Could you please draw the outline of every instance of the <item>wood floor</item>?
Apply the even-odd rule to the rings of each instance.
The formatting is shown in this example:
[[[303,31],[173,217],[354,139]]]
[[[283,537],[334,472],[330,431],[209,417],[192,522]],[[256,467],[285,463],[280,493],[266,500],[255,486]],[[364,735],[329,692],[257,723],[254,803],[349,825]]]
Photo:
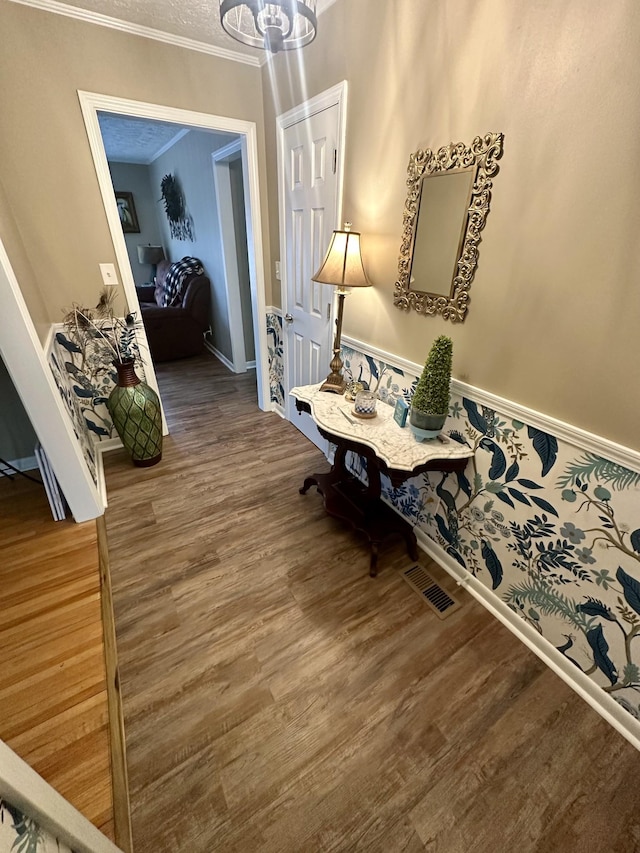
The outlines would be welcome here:
[[[0,683],[0,738],[110,838],[114,837],[107,706],[96,523],[53,522],[43,487],[17,477],[14,481],[0,477]]]
[[[368,577],[368,555],[359,536],[325,515],[315,489],[301,497],[297,491],[307,473],[329,467],[319,452],[288,422],[257,410],[253,377],[233,377],[211,356],[160,367],[158,373],[171,431],[161,464],[146,470],[134,469],[119,451],[106,461],[109,502],[107,521],[129,769],[135,853],[382,851],[625,853],[640,850],[639,754],[477,603],[465,596],[463,608],[441,622],[397,574],[408,562],[400,544],[382,550],[378,579]]]

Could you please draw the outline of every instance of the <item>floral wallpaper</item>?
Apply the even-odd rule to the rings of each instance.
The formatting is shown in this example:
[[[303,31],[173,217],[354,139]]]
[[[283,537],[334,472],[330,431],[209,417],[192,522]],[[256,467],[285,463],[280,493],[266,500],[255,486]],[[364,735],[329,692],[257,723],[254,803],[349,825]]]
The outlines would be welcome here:
[[[95,452],[92,439],[85,420],[78,396],[74,392],[69,372],[65,368],[66,360],[60,350],[60,345],[55,334],[54,340],[48,354],[48,360],[54,379],[70,418],[73,430],[93,480],[97,485],[97,476]]]
[[[397,489],[383,479],[383,496],[462,566],[497,594],[510,608],[636,718],[640,720],[640,521],[638,517],[640,474],[590,452],[583,451],[539,429],[481,405],[468,398],[453,394],[444,431],[453,440],[470,445],[476,451],[463,474],[432,473],[411,479]],[[345,368],[350,376],[378,389],[379,397],[392,405],[400,394],[409,400],[416,377],[343,345]],[[362,469],[360,459],[353,462],[357,471]]]
[[[118,438],[106,405],[107,399],[117,379],[110,353],[98,338],[83,342],[62,326],[58,326],[54,334],[48,356],[50,366],[57,386],[71,419],[72,425],[93,478],[97,482],[94,444],[112,438]],[[132,349],[139,352],[135,337],[135,328],[127,332],[131,339],[130,344]],[[136,363],[136,373],[143,381],[145,377],[142,361]]]
[[[0,853],[73,853],[70,848],[39,826],[35,821],[24,814],[5,800],[0,799]]]
[[[266,314],[267,327],[267,338],[269,362],[269,372],[270,398],[272,402],[283,408],[285,404],[284,381],[284,369],[283,350],[284,346],[283,335],[283,321],[281,316],[273,311]]]

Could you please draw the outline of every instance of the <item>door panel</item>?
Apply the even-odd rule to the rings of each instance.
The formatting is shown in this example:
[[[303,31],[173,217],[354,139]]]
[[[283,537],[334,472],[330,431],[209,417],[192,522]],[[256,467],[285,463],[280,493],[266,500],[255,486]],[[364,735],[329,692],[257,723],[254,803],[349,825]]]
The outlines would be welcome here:
[[[283,184],[286,189],[284,202],[286,299],[285,312],[293,319],[284,325],[288,354],[287,388],[321,382],[328,373],[332,350],[331,305],[335,289],[312,281],[311,276],[319,268],[328,247],[333,229],[337,226],[337,176],[335,170],[335,153],[337,144],[339,109],[337,104],[284,129],[284,156],[282,160],[285,170]],[[287,399],[287,417],[326,453],[327,446],[309,416],[297,414],[293,400]]]

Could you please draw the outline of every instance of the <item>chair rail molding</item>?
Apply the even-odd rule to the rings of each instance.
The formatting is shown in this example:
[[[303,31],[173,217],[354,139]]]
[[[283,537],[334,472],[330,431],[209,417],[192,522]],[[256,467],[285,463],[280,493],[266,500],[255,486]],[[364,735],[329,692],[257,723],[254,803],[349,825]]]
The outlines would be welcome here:
[[[480,404],[496,410],[516,420],[522,421],[559,438],[576,448],[594,453],[633,471],[640,472],[640,452],[578,427],[453,378],[450,385],[453,391]],[[342,342],[351,348],[398,368],[414,376],[421,376],[423,366],[343,334]]]

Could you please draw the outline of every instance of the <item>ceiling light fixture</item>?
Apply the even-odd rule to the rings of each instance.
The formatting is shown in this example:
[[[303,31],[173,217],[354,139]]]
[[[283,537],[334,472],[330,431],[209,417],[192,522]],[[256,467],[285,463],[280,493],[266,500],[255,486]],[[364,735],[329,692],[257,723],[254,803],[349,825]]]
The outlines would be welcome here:
[[[223,29],[237,41],[250,46],[267,50],[273,53],[300,48],[312,42],[316,35],[317,24],[316,9],[316,0],[280,0],[280,2],[266,2],[266,0],[220,0],[220,18]]]

